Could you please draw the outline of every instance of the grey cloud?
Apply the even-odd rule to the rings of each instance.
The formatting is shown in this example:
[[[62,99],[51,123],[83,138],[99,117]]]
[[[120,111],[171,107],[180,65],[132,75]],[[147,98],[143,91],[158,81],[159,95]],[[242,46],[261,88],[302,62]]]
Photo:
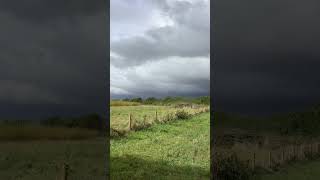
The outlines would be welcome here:
[[[0,12],[5,12],[13,15],[20,19],[39,23],[43,23],[47,21],[57,20],[62,19],[75,17],[80,16],[93,16],[99,13],[105,12],[106,4],[102,1],[78,0],[56,0],[52,1],[46,0],[20,0],[19,2],[15,1],[3,0],[0,3]]]
[[[320,88],[319,83],[319,70],[318,72],[320,54],[318,52],[320,36],[316,33],[320,30],[319,24],[314,22],[320,17],[319,10],[319,2],[313,0],[303,1],[241,1],[227,0],[225,1],[216,1],[214,5],[215,9],[214,14],[215,19],[214,30],[215,67],[213,69],[216,76],[214,80],[216,107],[233,111],[241,106],[243,111],[247,113],[254,112],[265,112],[294,110],[304,107],[319,103],[320,97],[318,92]]]
[[[142,97],[155,96],[161,97],[175,94],[176,95],[186,95],[190,96],[201,95],[208,95],[210,90],[209,88],[210,82],[209,75],[210,71],[208,58],[196,59],[188,58],[190,59],[182,58],[176,59],[172,58],[170,59],[162,60],[142,65],[127,69],[122,69],[120,70],[123,74],[117,78],[117,74],[115,70],[111,69],[111,86],[128,91],[131,95],[142,96]],[[111,91],[112,95],[118,94]],[[196,65],[201,63],[201,65]]]
[[[123,59],[112,60],[111,63],[119,67],[124,66],[131,66],[140,65],[148,61],[153,61],[170,56],[191,57],[208,56],[210,53],[210,38],[209,13],[207,7],[203,4],[192,4],[185,2],[187,3],[177,3],[171,6],[167,5],[168,9],[164,8],[173,19],[176,24],[172,26],[161,27],[148,30],[143,36],[136,36],[111,42],[111,51],[121,55]]]
[[[106,7],[98,7],[97,4],[106,5],[103,3],[93,3],[89,6],[88,1],[69,1],[64,2],[52,1],[24,1],[15,6],[7,1],[0,9],[0,19],[3,25],[0,31],[0,45],[1,49],[0,58],[0,80],[2,88],[0,95],[0,107],[5,103],[11,103],[13,108],[18,107],[18,105],[37,105],[46,107],[49,112],[51,104],[62,107],[71,106],[75,108],[71,111],[81,114],[82,112],[75,110],[81,106],[81,111],[103,112],[107,91],[106,84],[107,80],[106,75],[107,69],[107,31],[106,26],[107,18],[105,14]],[[27,6],[26,10],[22,12],[19,11],[20,6]],[[33,109],[33,114],[37,114],[36,109]],[[24,13],[24,17],[19,13]]]

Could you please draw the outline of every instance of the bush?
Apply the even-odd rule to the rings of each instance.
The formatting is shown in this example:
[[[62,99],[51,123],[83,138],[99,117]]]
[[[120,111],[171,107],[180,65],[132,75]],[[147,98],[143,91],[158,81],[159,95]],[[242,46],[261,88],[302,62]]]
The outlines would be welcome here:
[[[146,104],[156,104],[156,103],[158,100],[154,97],[150,97],[144,100],[145,105]]]
[[[239,160],[235,153],[231,155],[232,156],[222,158],[220,157],[216,157],[213,163],[219,166],[215,168],[216,172],[214,173],[216,177],[216,179],[221,180],[248,180],[252,174],[252,170],[249,167],[249,163],[248,161],[246,162]]]
[[[135,102],[142,103],[143,99],[142,101],[142,98],[138,97],[137,98],[133,98],[132,97],[131,102]]]
[[[180,110],[176,112],[176,118],[179,119],[187,119],[191,116],[188,114],[189,113],[183,110]]]
[[[110,106],[137,106],[142,104],[138,102],[125,101],[123,100],[124,101],[120,100],[121,101],[117,100],[113,100],[110,102]]]

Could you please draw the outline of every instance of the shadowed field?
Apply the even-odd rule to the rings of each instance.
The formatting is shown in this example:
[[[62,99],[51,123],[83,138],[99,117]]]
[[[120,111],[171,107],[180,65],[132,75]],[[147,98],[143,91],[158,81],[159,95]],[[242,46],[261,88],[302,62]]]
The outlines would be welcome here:
[[[91,140],[53,141],[36,141],[14,142],[0,142],[1,155],[0,158],[0,179],[11,180],[45,180],[43,179],[54,180],[57,178],[61,179],[62,175],[62,164],[66,163],[70,166],[69,175],[69,180],[80,180],[105,179],[105,171],[106,153],[105,155],[106,144],[104,138],[96,138]]]

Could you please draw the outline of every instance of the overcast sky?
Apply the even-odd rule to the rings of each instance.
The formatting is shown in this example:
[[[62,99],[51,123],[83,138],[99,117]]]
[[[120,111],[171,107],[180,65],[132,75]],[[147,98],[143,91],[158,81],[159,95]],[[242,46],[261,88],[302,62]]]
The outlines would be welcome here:
[[[91,112],[104,112],[107,89],[107,73],[108,55],[107,51],[108,37],[107,21],[109,17],[106,17],[107,11],[106,4],[102,1],[78,0],[36,0],[20,1],[2,0],[0,3],[0,20],[1,24],[0,33],[0,118],[11,117],[20,117],[25,119],[34,116],[41,117],[55,115],[70,114],[72,113],[78,115]]]
[[[209,95],[210,91],[210,11],[209,0],[110,0],[110,10],[111,14],[110,21],[110,62],[111,80],[110,89],[112,98],[135,97],[133,96],[145,97],[156,96],[154,97],[173,96],[192,96]]]
[[[320,2],[316,0],[286,0],[282,1],[274,0],[262,0],[258,1],[246,0],[221,0],[215,1],[214,8],[214,17],[215,24],[211,24],[214,29],[215,59],[215,66],[212,68],[215,74],[214,83],[214,95],[217,109],[224,111],[233,111],[250,113],[255,112],[264,113],[302,110],[320,102],[320,23],[318,23],[320,16]]]

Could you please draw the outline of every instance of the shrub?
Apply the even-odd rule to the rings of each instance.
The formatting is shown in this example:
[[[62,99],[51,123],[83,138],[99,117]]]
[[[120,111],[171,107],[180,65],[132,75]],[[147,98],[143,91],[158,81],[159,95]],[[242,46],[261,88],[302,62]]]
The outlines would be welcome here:
[[[118,130],[111,128],[110,129],[110,137],[112,138],[121,137],[126,135],[126,132],[122,130]]]
[[[158,100],[154,97],[150,97],[144,100],[145,105],[146,104],[155,104]]]
[[[188,114],[189,113],[183,110],[178,110],[176,113],[176,118],[179,119],[187,119],[191,116]]]
[[[136,102],[125,101],[119,100],[121,101],[117,100],[113,100],[110,102],[110,106],[137,106],[142,104],[138,102]]]
[[[245,180],[249,179],[252,173],[252,171],[249,167],[249,163],[248,161],[246,162],[239,160],[235,153],[231,155],[232,156],[220,158],[222,157],[216,157],[214,161],[214,164],[219,165],[215,168],[216,172],[215,173],[216,179],[221,180]]]

